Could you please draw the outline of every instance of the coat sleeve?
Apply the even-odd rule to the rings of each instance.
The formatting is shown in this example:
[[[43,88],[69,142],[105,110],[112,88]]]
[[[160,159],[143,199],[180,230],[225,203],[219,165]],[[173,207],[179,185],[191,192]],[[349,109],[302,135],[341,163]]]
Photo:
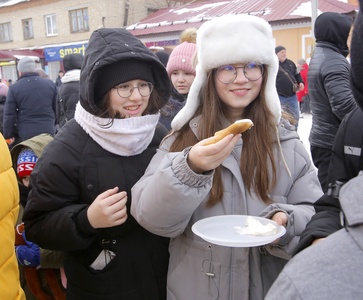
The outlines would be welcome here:
[[[349,70],[349,63],[337,62],[332,63],[331,61],[326,61],[322,70],[322,76],[326,92],[333,112],[338,119],[341,120],[350,112],[356,107],[356,103],[353,96],[350,85]]]
[[[342,228],[340,220],[340,212],[341,210],[339,200],[326,194],[325,194],[314,203],[316,213],[306,227],[300,238],[300,240],[294,251],[294,255],[311,245],[314,240],[320,238],[324,238]],[[334,183],[338,180],[344,182],[348,181],[350,177],[346,168],[347,165],[345,160],[344,147],[344,137],[346,133],[347,122],[350,120],[350,114],[345,117],[340,126],[334,141],[328,174],[328,183]]]
[[[43,152],[34,169],[31,175],[31,184],[32,188],[29,195],[23,218],[27,234],[27,238],[45,249],[63,251],[68,251],[81,250],[86,248],[95,240],[96,236],[97,230],[92,228],[87,217],[87,212],[88,204],[81,204],[80,197],[81,198],[79,187],[79,168],[75,161],[79,161],[79,158],[74,158],[75,154],[62,144],[54,140],[48,144],[47,150]]]
[[[164,150],[159,149],[151,161],[143,177],[136,183],[132,189],[132,198],[131,213],[140,224],[153,233],[159,235],[167,237],[176,237],[184,231],[193,213],[206,196],[211,189],[212,183],[213,171],[205,175],[195,174],[189,167],[186,160],[186,155],[182,152],[168,153]],[[159,182],[163,182],[162,186]]]
[[[288,216],[288,221],[286,229],[286,234],[281,238],[277,244],[270,244],[265,248],[273,255],[287,259],[291,258],[294,250],[299,241],[300,237],[306,226],[315,212],[313,203],[323,195],[316,171],[307,152],[302,143],[296,140],[295,147],[288,147],[285,151],[285,156],[287,160],[287,164],[291,171],[291,177],[292,182],[286,196],[286,202],[276,202],[268,206],[260,215],[264,217],[271,218],[276,212],[281,211],[285,212]],[[293,152],[293,155],[288,155],[287,151]],[[285,179],[280,178],[280,181]]]

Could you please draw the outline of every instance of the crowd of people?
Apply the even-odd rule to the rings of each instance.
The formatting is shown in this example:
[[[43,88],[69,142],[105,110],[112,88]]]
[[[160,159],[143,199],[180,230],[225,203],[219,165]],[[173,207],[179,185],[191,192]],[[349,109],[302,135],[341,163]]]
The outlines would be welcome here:
[[[20,78],[11,85],[0,83],[1,161],[0,165],[1,191],[4,198],[0,220],[4,251],[0,258],[0,278],[2,299],[107,299],[203,300],[345,299],[363,298],[363,287],[360,275],[362,264],[363,226],[361,198],[363,183],[363,87],[361,83],[363,56],[360,50],[363,40],[363,13],[359,11],[355,20],[338,13],[322,13],[315,22],[316,46],[310,60],[300,59],[295,63],[287,57],[287,48],[275,44],[271,26],[261,18],[249,15],[225,15],[206,22],[199,28],[189,28],[182,32],[179,44],[171,52],[161,51],[153,52],[127,30],[119,28],[101,28],[92,33],[84,55],[72,54],[64,57],[62,70],[55,83],[43,75],[30,57],[22,57],[17,65]],[[232,247],[210,242],[193,231],[193,225],[203,219],[231,215],[245,215],[272,220],[285,233],[273,241],[254,247]],[[231,134],[212,144],[214,134],[242,119],[251,119],[253,126],[243,133]],[[311,113],[310,151],[302,144],[296,129],[303,112]],[[346,44],[354,23],[351,46]]]

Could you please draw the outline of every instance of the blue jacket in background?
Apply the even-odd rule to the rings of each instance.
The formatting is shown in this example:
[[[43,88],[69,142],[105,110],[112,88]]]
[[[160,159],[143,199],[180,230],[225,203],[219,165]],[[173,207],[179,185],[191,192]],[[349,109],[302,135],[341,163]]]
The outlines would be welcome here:
[[[10,87],[4,109],[4,120],[3,129],[5,138],[18,137],[20,141],[33,137],[42,133],[55,134],[56,99],[57,93],[55,84],[49,79],[42,78],[35,72],[23,74],[16,83]]]

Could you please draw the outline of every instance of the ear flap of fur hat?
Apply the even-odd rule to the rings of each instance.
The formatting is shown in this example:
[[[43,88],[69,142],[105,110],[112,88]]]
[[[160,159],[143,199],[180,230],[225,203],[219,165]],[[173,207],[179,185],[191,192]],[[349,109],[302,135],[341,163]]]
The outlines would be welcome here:
[[[186,105],[183,108],[175,117],[172,122],[172,126],[173,130],[179,130],[193,117],[199,105],[199,100],[198,96],[201,88],[206,81],[208,72],[222,65],[242,63],[256,61],[266,65],[268,72],[268,77],[265,90],[260,92],[266,97],[267,105],[276,118],[276,123],[278,123],[281,117],[281,107],[275,84],[278,67],[278,59],[275,53],[275,50],[271,26],[263,19],[255,16],[245,15],[225,15],[206,22],[200,27],[197,33],[197,53],[198,63],[196,67],[196,76],[189,92]]]

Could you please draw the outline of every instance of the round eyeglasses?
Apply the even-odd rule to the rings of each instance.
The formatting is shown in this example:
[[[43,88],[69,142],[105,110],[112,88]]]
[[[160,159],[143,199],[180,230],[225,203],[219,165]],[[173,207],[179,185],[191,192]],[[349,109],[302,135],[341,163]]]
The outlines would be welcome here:
[[[117,90],[118,95],[123,98],[127,98],[131,96],[134,91],[135,88],[137,88],[141,96],[146,97],[144,96],[149,96],[152,92],[154,87],[152,83],[148,82],[145,82],[137,84],[137,86],[131,86],[133,85],[127,83],[118,85],[119,86],[112,87]]]
[[[246,66],[240,67],[236,67],[232,65],[223,65],[216,69],[216,73],[217,79],[221,82],[226,84],[231,83],[237,78],[237,69],[243,69],[244,76],[249,80],[251,81],[255,81],[261,78],[263,74],[264,69],[262,64],[255,62],[251,62],[244,65]]]

